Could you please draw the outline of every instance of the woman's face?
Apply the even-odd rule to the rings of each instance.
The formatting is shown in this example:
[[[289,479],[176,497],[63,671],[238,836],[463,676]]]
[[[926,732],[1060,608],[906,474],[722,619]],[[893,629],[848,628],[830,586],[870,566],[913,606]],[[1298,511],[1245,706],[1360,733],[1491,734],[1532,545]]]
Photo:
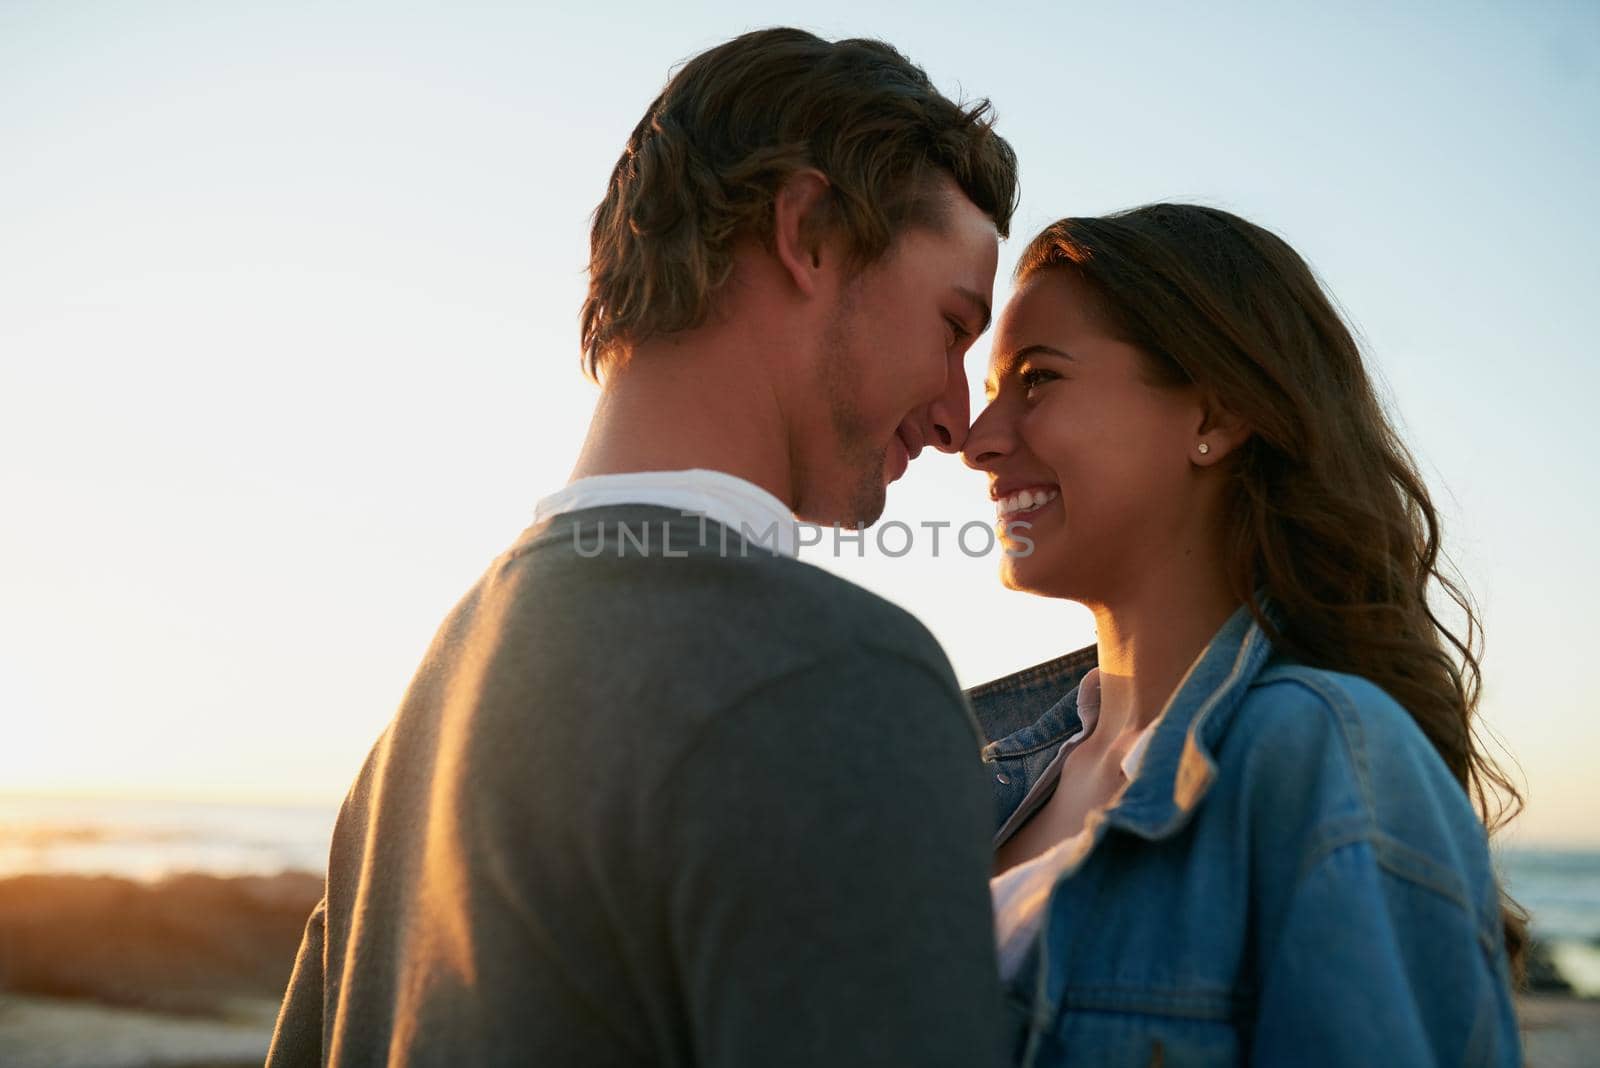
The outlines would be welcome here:
[[[973,424],[963,451],[967,464],[988,473],[1002,538],[1011,554],[1002,567],[1002,581],[1011,588],[1095,603],[1114,601],[1180,554],[1198,550],[1197,468],[1190,462],[1203,435],[1204,406],[1195,386],[1154,385],[1148,359],[1136,347],[1112,337],[1095,292],[1069,270],[1045,268],[1028,277],[1004,311],[998,325],[986,388],[990,403]]]

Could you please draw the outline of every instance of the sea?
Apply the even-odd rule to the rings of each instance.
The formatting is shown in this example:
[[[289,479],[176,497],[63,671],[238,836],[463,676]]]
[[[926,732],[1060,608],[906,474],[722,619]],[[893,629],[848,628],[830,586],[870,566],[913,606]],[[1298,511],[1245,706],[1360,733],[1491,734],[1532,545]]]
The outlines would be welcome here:
[[[337,812],[337,806],[236,804],[189,801],[0,796],[0,878],[24,874],[105,874],[152,882],[168,875],[195,872],[223,875],[274,874],[287,870],[325,872],[329,844]]]
[[[329,841],[338,809],[331,805],[256,805],[187,801],[121,800],[0,796],[0,878],[31,873],[116,875],[150,882],[175,873],[272,874],[287,870],[324,872]],[[1547,945],[1554,963],[1578,994],[1600,998],[1600,850],[1516,848],[1498,851],[1496,860],[1513,896],[1531,912],[1533,934]]]

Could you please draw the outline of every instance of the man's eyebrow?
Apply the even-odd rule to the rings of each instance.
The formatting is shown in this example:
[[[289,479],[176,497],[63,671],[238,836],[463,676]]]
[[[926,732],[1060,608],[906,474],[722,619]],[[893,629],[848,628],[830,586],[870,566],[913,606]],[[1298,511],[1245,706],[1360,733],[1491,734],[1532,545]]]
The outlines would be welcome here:
[[[990,306],[986,300],[975,291],[965,287],[958,286],[955,291],[970,302],[981,312],[982,322],[976,331],[974,336],[983,334],[990,327],[992,319]]]
[[[1075,359],[1070,353],[1044,344],[1034,344],[1025,346],[999,361],[1004,367],[1007,374],[1011,373],[1023,360],[1030,356],[1039,355],[1053,356],[1071,361]],[[993,374],[985,378],[984,387],[985,397],[992,400],[999,390],[998,380]]]

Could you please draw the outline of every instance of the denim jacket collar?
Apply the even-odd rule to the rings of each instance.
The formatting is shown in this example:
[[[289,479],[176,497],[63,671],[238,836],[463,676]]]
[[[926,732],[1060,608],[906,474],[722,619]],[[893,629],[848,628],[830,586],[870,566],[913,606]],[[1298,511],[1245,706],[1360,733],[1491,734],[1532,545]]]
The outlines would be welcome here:
[[[1272,652],[1272,646],[1247,607],[1240,607],[1208,644],[1170,698],[1153,733],[1138,777],[1128,787],[1120,803],[1107,813],[1106,823],[1152,840],[1170,836],[1184,827],[1216,777],[1215,750],[1246,691]]]
[[[1272,645],[1246,606],[1240,606],[1201,652],[1161,713],[1138,774],[1103,821],[1150,840],[1168,837],[1185,826],[1216,775],[1215,749],[1246,690],[1272,653]],[[1004,767],[1021,759],[1038,768],[1043,762],[1026,758],[1056,748],[1082,726],[1076,711],[1078,682],[1095,664],[1096,648],[1088,647],[967,691],[986,737],[995,738],[982,749],[983,760],[1001,769],[995,777],[1000,784],[1012,783]],[[1037,709],[1044,701],[1051,701],[1033,721],[1017,727],[1027,708]],[[1032,783],[1018,782],[1017,802]],[[1271,606],[1263,604],[1263,613],[1272,618]],[[998,731],[1010,727],[1010,732],[996,738]]]
[[[1076,690],[1083,677],[1097,665],[1097,647],[1088,646],[966,691],[989,742],[982,751],[985,760],[1023,755],[1060,743],[1081,727],[1076,711]]]

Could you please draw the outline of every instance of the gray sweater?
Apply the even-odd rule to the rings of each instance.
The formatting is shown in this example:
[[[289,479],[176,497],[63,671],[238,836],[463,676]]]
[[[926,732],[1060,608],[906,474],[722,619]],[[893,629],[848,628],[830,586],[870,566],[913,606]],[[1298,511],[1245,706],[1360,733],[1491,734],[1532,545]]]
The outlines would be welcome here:
[[[724,528],[657,507],[627,506],[571,512],[534,527],[493,565],[442,625],[395,718],[374,747],[345,801],[332,839],[325,899],[310,917],[267,1064],[455,1065],[979,1066],[1000,1060],[1002,1016],[987,885],[991,812],[973,720],[937,642],[906,612],[819,569],[743,544]]]

